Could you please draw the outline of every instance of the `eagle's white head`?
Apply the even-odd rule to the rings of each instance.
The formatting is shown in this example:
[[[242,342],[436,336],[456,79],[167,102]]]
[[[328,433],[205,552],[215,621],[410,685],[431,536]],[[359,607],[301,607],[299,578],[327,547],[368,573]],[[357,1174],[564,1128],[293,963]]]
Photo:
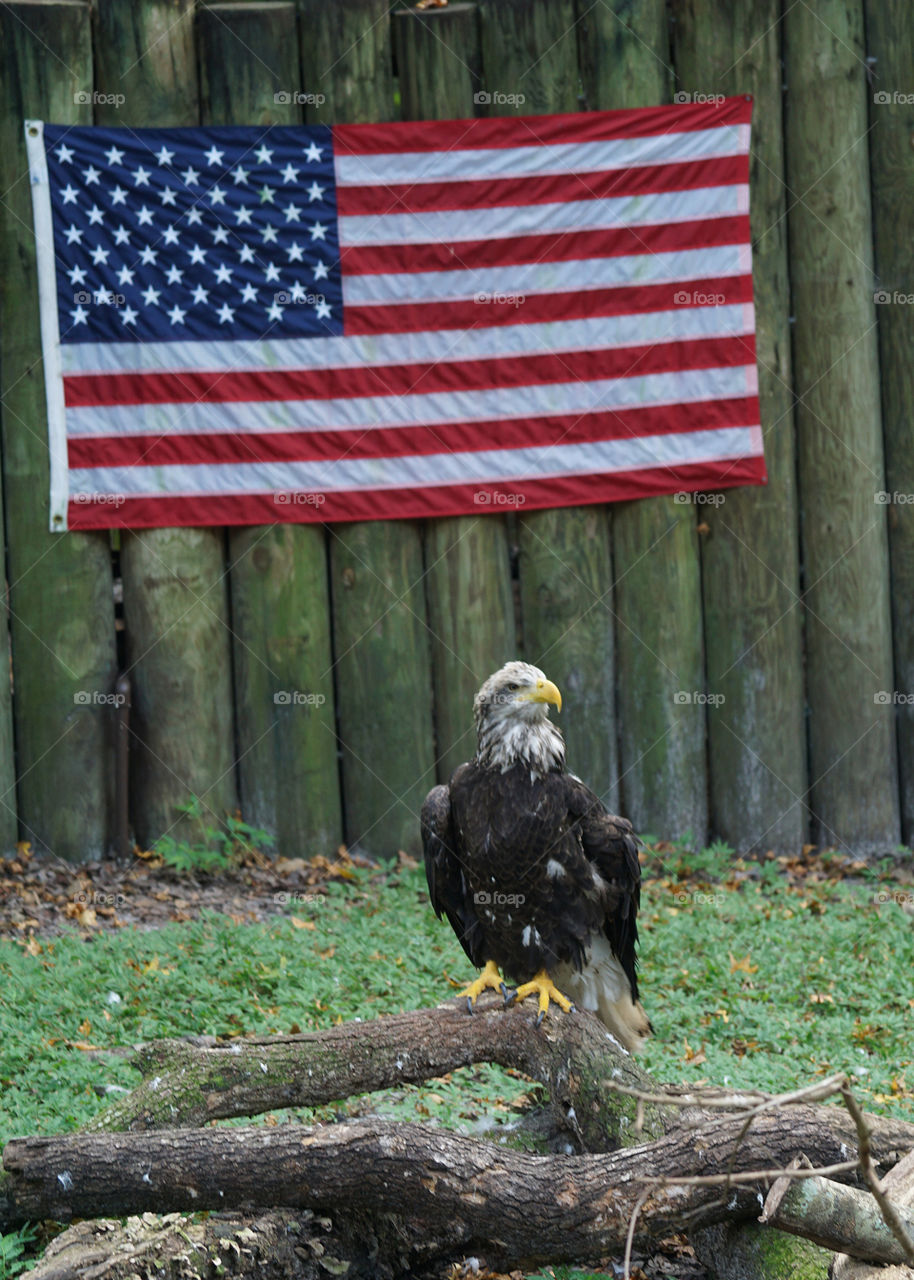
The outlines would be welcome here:
[[[500,768],[502,773],[518,763],[525,763],[535,778],[564,768],[565,750],[561,731],[549,720],[548,706],[551,702],[561,711],[561,695],[558,689],[538,668],[520,661],[512,661],[488,678],[479,690],[474,701],[474,713],[478,742],[476,760],[482,766]]]

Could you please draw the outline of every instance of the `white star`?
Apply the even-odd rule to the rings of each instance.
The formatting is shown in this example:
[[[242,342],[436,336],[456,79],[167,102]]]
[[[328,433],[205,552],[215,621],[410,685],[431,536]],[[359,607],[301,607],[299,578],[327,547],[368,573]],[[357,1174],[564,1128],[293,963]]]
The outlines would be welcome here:
[[[140,186],[149,185],[149,172],[141,164],[136,172],[134,179],[135,185]]]
[[[258,164],[269,164],[272,159],[273,151],[268,148],[263,144],[256,153]]]
[[[243,287],[241,298],[243,302],[255,302],[257,297],[257,290],[249,283]]]
[[[112,190],[111,199],[113,205],[116,206],[125,203],[128,193],[118,185]]]
[[[73,318],[73,324],[77,325],[81,323],[87,323],[88,314],[80,303],[75,309],[70,309],[70,314]]]
[[[198,245],[194,245],[190,252],[190,259],[192,263],[201,264],[204,262],[206,256],[207,250],[202,248]]]
[[[124,286],[133,283],[134,279],[134,271],[125,265],[121,268],[117,274],[117,278],[120,285]]]
[[[286,167],[282,172],[283,180],[284,184],[297,181],[299,170],[295,168],[289,162]]]
[[[86,280],[86,272],[76,264],[66,273],[72,285],[83,284]]]
[[[104,212],[95,205],[88,212],[88,214],[90,225],[99,225],[103,222]]]
[[[328,278],[329,272],[327,265],[323,261],[318,261],[315,266],[315,273],[314,277],[315,281]]]
[[[113,294],[107,289],[100,288],[93,291],[93,298],[96,305],[110,305],[113,301]]]
[[[298,262],[302,261],[304,252],[301,246],[299,246],[297,242],[293,242],[287,250],[288,257],[290,262]]]
[[[300,281],[296,281],[293,285],[291,291],[292,300],[296,303],[300,303],[306,298],[306,291]]]
[[[265,279],[269,282],[275,282],[279,280],[279,270],[276,264],[270,263],[267,267],[265,273]]]
[[[201,285],[195,287],[193,294],[193,302],[196,304],[205,304],[208,300],[209,291]]]
[[[217,226],[213,232],[214,244],[221,244],[227,242],[229,233],[227,228],[223,226]]]
[[[223,264],[216,269],[216,279],[217,283],[228,283],[231,281],[232,269]]]
[[[170,284],[176,284],[181,283],[183,276],[183,270],[173,264],[169,269],[166,276],[167,282]]]
[[[262,239],[264,243],[272,243],[277,241],[277,233],[276,229],[268,225],[264,229],[262,233]]]
[[[129,231],[123,226],[121,226],[115,230],[114,235],[116,244],[120,245],[125,244],[129,244]]]
[[[248,263],[253,262],[255,257],[253,249],[250,245],[244,244],[239,251],[239,255],[241,263]]]
[[[153,218],[153,212],[144,205],[137,213],[137,216],[140,226],[148,225],[152,224]]]
[[[176,194],[169,186],[163,190],[161,195],[162,205],[174,206],[176,202]]]
[[[68,244],[77,243],[81,243],[83,232],[73,224],[65,232]]]
[[[99,182],[100,175],[100,171],[90,164],[87,170],[84,171],[84,180],[88,186]]]
[[[99,246],[92,251],[91,256],[94,264],[97,265],[107,264],[107,260],[109,255],[109,251]]]
[[[120,313],[123,325],[133,325],[137,318],[138,312],[130,306],[128,304]]]
[[[317,318],[320,319],[330,318],[331,314],[331,307],[324,301],[322,301],[316,305]]]
[[[301,216],[301,209],[293,203],[290,203],[285,210],[285,218],[286,222],[295,221],[299,221]]]
[[[283,313],[283,309],[275,301],[267,310],[268,319],[272,321],[278,321],[282,319]]]
[[[189,165],[181,175],[182,180],[185,185],[199,185],[199,171]]]
[[[113,145],[105,154],[108,161],[109,165],[121,164],[125,153],[120,149]]]
[[[213,187],[209,193],[209,196],[213,205],[222,205],[225,201],[225,194],[218,185]]]
[[[165,228],[163,239],[166,245],[173,245],[179,243],[179,232],[172,226]]]
[[[206,159],[208,165],[221,165],[225,151],[219,150],[214,144],[209,151],[205,153]]]
[[[173,308],[169,311],[167,313],[170,319],[171,324],[183,324],[186,316],[186,310],[181,308],[176,303]]]
[[[154,265],[157,260],[157,250],[149,246],[145,246],[140,253],[140,261],[145,265]]]
[[[147,289],[141,291],[141,296],[143,297],[145,305],[157,305],[161,292],[150,285]]]
[[[260,198],[260,202],[272,204],[274,203],[274,193],[268,186],[264,185],[259,191]]]
[[[316,162],[321,160],[322,149],[316,146],[316,144],[312,142],[309,146],[306,152],[306,159],[310,162]]]
[[[76,203],[78,192],[71,184],[68,184],[66,188],[59,193],[62,195],[64,204]]]
[[[164,166],[170,165],[174,156],[174,151],[170,150],[163,144],[162,149],[155,155],[159,165]]]
[[[202,213],[198,208],[194,207],[188,213],[188,225],[193,226],[202,223]]]
[[[236,222],[237,225],[249,225],[251,221],[251,213],[247,208],[242,207],[235,212]]]
[[[56,153],[60,163],[67,163],[72,159],[74,154],[73,150],[62,143],[57,149]]]
[[[239,165],[232,172],[233,180],[236,185],[246,185],[248,180],[249,172]]]
[[[325,189],[314,182],[308,189],[309,202],[321,199]]]
[[[310,232],[312,240],[325,240],[327,226],[319,222],[315,222],[310,229]]]
[[[228,306],[228,304],[223,304],[218,313],[220,324],[233,321],[234,317],[234,309]]]

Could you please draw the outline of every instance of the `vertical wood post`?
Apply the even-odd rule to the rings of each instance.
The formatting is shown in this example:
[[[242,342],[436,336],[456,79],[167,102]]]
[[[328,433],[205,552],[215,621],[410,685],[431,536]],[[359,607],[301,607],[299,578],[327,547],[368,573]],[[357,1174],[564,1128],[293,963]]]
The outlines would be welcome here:
[[[28,117],[81,125],[91,122],[92,63],[90,7],[83,3],[11,4],[0,8],[0,181],[5,209],[2,238],[0,344],[5,514],[9,545],[9,595],[13,657],[21,835],[39,850],[76,860],[102,856],[108,851],[113,796],[112,777],[114,722],[110,701],[116,675],[113,586],[108,533],[50,533],[49,528],[49,454],[31,197],[22,121]],[[3,842],[13,835],[7,695],[0,700],[4,762],[0,785]],[[6,686],[7,655],[5,642],[0,653]]]
[[[230,529],[228,535],[240,802],[245,821],[272,832],[278,852],[289,857],[331,852],[341,843],[342,831],[331,654],[330,617],[325,531],[321,525],[280,524]],[[295,5],[290,3],[231,3],[201,8],[198,19],[204,124],[298,124],[302,112],[294,96],[302,91]]]
[[[472,756],[475,746],[472,707],[474,695],[485,678],[517,653],[506,518],[480,510],[478,515],[428,521],[425,540],[426,592],[431,639],[438,779],[447,780],[455,767]],[[474,95],[480,88],[478,11],[475,4],[464,3],[427,11],[399,10],[392,15],[403,119],[444,119],[470,117],[477,113]]]
[[[702,543],[702,583],[708,690],[726,700],[708,709],[710,802],[712,830],[738,850],[796,850],[807,838],[805,692],[798,551],[799,519],[796,486],[796,442],[792,406],[783,141],[779,0],[758,0],[734,6],[723,0],[674,0],[674,52],[679,90],[692,94],[753,95],[750,194],[760,409],[769,482],[767,487],[734,488],[716,495],[720,505],[701,508],[701,518],[709,530]]]
[[[914,596],[914,330],[914,135],[910,94],[914,91],[914,10],[903,0],[866,0],[865,29],[873,76],[868,86],[873,219],[884,441],[886,469],[885,491],[892,499],[886,504],[891,562],[895,690],[899,696],[897,724],[903,836],[909,846],[914,840],[914,630],[911,613]]]
[[[862,3],[825,0],[814,8],[793,5],[785,14],[787,179],[789,187],[790,272],[795,322],[793,343],[805,590],[810,751],[810,798],[816,839],[859,851],[882,852],[895,848],[900,835],[893,705],[886,701],[894,687],[891,647],[886,509],[875,497],[885,489],[872,254],[872,222],[870,213],[867,94]]]
[[[420,849],[418,814],[426,792],[435,781],[431,659],[424,590],[421,527],[414,521],[381,521],[330,525],[330,566],[338,725],[341,749],[346,840],[373,855],[390,856],[400,849],[415,853]],[[305,0],[301,11],[303,92],[324,95],[326,102],[306,110],[308,120],[338,123],[386,120],[395,115],[389,4],[384,0],[353,0],[344,4],[326,4],[324,0]]]
[[[176,809],[195,794],[204,802],[209,820],[218,823],[235,804],[230,632],[225,574],[225,542],[222,529],[149,529],[123,535],[121,558],[129,673],[133,688],[133,712],[131,720],[133,820],[138,841],[148,845],[167,831],[179,832],[186,828]],[[110,125],[193,125],[199,123],[197,70],[193,33],[193,0],[140,0],[126,5],[117,0],[98,0],[96,34],[97,89],[103,94],[125,96],[122,105],[98,105],[95,122]]]
[[[704,705],[693,700],[704,688],[704,672],[699,554],[694,505],[665,497],[614,505],[612,516],[615,597],[617,678],[623,809],[639,827],[665,837],[681,836],[690,830],[699,848],[707,837],[706,715]],[[646,106],[669,100],[672,87],[664,0],[645,0],[636,7],[620,0],[594,6],[578,1],[584,99],[591,110]]]

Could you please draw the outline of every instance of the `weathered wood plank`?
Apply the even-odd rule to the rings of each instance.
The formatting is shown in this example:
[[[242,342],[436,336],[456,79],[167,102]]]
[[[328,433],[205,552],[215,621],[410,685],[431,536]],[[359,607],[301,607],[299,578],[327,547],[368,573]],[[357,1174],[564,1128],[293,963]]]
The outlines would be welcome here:
[[[912,112],[909,97],[914,56],[914,10],[902,0],[865,0],[865,25],[868,55],[874,58],[874,77],[869,87],[870,149],[875,259],[880,303],[877,308],[887,492],[893,500],[886,504],[891,562],[895,690],[909,701],[898,703],[897,718],[903,834],[907,845],[914,841],[914,669],[914,629],[911,625],[911,602],[914,597],[914,420],[910,411],[914,398],[914,271],[910,249],[914,241],[914,150],[911,145]],[[895,494],[905,495],[906,501],[895,500]]]
[[[416,521],[382,521],[331,526],[330,544],[331,586],[339,737],[342,750],[343,807],[347,840],[374,855],[392,855],[399,847],[415,853],[419,847],[418,812],[426,790],[434,780],[434,746],[431,660],[424,595],[421,527]],[[362,0],[329,6],[321,0],[307,0],[302,9],[303,91],[326,96],[326,102],[306,107],[307,120],[343,122],[390,119],[395,114],[389,5],[383,0]]]
[[[813,10],[800,4],[785,13],[787,179],[789,188],[790,271],[795,318],[793,345],[805,587],[811,802],[814,838],[860,851],[882,852],[894,848],[900,838],[894,707],[877,699],[893,687],[885,507],[875,503],[875,494],[885,488],[872,262],[866,77],[862,4],[825,0]]]
[[[330,634],[330,609],[325,532],[321,525],[280,524],[228,530],[228,543],[240,803],[245,820],[274,834],[277,852],[291,857],[331,852],[341,843],[342,832]],[[204,123],[293,124],[301,118],[299,57],[295,4],[281,2],[216,4],[201,10],[198,21]]]
[[[21,834],[38,850],[77,860],[104,855],[110,843],[113,707],[100,699],[113,695],[116,672],[113,588],[109,537],[104,533],[49,533],[49,458],[31,200],[23,130],[24,117],[85,124],[91,121],[91,106],[76,102],[75,95],[92,92],[91,8],[83,3],[11,4],[0,8],[0,180],[5,214],[2,241],[0,353],[2,380],[4,492],[9,543],[10,599]],[[8,758],[0,785],[5,806],[12,804]],[[10,839],[9,808],[3,807],[3,840]],[[8,710],[0,709],[5,719],[3,733],[8,748]]]
[[[698,538],[693,504],[677,504],[671,496],[615,505],[612,511],[618,699],[623,810],[643,829],[671,838],[690,831],[699,847],[707,838],[706,707],[693,698],[705,690]],[[579,0],[583,87],[586,104],[594,110],[654,105],[669,100],[672,87],[664,0],[648,0],[635,7],[623,0],[591,7]]]
[[[443,780],[474,751],[475,744],[471,711],[473,697],[485,677],[515,655],[517,647],[507,528],[503,515],[487,514],[481,505],[479,515],[429,521],[425,536],[426,592],[431,638],[438,779]],[[458,118],[476,115],[474,96],[481,86],[478,11],[475,4],[459,4],[420,12],[404,10],[394,13],[393,28],[403,119]]]
[[[561,688],[566,700],[563,728],[568,739],[569,759],[611,806],[618,803],[618,757],[616,739],[609,518],[605,506],[518,513],[519,566],[524,657],[545,668]],[[492,99],[480,109],[490,115],[521,115],[578,110],[578,63],[574,0],[549,3],[539,0],[488,1],[481,6],[484,92]]]
[[[204,800],[215,823],[236,805],[231,677],[231,643],[225,575],[225,541],[222,529],[155,529],[124,535],[121,554],[128,661],[133,688],[132,745],[132,816],[137,839],[146,846],[168,830],[178,834],[187,828],[176,810],[194,794]],[[193,0],[140,0],[127,6],[115,0],[99,0],[96,33],[97,89],[104,94],[123,94],[123,104],[97,106],[96,123],[114,125],[189,125],[198,123],[198,81],[193,31]]]
[[[769,486],[732,489],[712,495],[715,504],[698,507],[709,532],[702,543],[702,582],[708,690],[726,701],[708,708],[710,805],[713,831],[737,849],[795,850],[807,839],[805,694],[798,550],[799,524],[791,377],[781,84],[779,0],[755,0],[736,6],[722,0],[674,0],[674,55],[679,89],[690,94],[749,93],[754,97],[750,191],[760,404]]]

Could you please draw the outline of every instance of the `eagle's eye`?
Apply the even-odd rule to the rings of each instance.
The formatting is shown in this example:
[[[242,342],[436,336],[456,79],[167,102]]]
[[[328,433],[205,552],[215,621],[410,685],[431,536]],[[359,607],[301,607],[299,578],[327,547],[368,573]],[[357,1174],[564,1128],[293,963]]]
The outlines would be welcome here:
[[[511,682],[506,687],[507,691],[512,693],[518,691],[520,686],[516,683]]]

